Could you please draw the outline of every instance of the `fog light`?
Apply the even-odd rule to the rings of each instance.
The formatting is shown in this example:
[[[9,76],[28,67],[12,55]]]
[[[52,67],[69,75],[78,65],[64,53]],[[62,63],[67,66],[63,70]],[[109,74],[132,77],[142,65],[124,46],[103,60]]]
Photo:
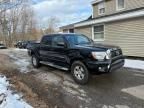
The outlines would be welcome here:
[[[99,67],[99,71],[104,72],[105,71],[105,67]]]
[[[103,67],[99,67],[99,70],[103,69],[101,68]]]

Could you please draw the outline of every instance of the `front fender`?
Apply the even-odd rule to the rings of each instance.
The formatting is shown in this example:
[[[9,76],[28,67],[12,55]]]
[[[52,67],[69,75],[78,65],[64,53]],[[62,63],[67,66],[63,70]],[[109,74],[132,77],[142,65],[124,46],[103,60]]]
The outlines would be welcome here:
[[[75,61],[80,61],[85,62],[85,58],[84,57],[80,52],[81,51],[73,51],[75,52],[71,52],[69,55],[69,58],[68,63],[71,64]]]

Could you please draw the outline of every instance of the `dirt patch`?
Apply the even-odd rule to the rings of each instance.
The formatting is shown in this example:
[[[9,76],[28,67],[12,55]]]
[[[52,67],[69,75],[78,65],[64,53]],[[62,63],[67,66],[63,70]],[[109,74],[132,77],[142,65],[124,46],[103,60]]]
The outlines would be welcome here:
[[[2,71],[9,70],[13,69],[12,70],[17,67],[17,66],[11,63],[9,56],[1,54],[0,55],[0,70]]]
[[[40,96],[38,96],[34,91],[33,93],[33,89],[31,89],[27,84],[29,83],[25,83],[25,80],[32,82],[33,82],[33,79],[28,75],[24,75],[17,70],[17,66],[13,64],[12,63],[11,59],[6,55],[0,55],[0,74],[5,75],[9,80],[12,85],[11,89],[15,92],[22,93],[22,95],[23,99],[27,100],[27,102],[33,106],[35,108],[49,108],[49,107],[48,103],[46,103],[42,100]]]
[[[75,100],[75,98],[71,97],[71,100],[67,100],[69,99],[65,98],[67,94],[65,94],[64,95],[62,86],[57,86],[50,84],[43,83],[43,80],[38,79],[35,75],[39,73],[33,72],[31,72],[26,74],[19,72],[17,65],[13,64],[13,60],[9,57],[6,55],[0,55],[0,73],[6,76],[10,81],[10,83],[14,86],[10,89],[13,89],[14,92],[22,93],[23,95],[23,99],[27,100],[28,103],[35,108],[69,108],[73,106],[78,107],[78,103],[71,104],[71,101]]]
[[[35,108],[49,108],[48,104],[46,104],[46,103],[42,101],[41,97],[40,97],[35,93],[33,91],[29,86],[24,83],[24,79],[25,80],[29,77],[26,77],[22,75],[15,71],[14,73],[14,71],[10,73],[11,72],[8,71],[4,72],[0,72],[5,75],[9,78],[9,80],[13,86],[11,88],[14,92],[15,94],[15,92],[22,93],[22,97],[30,104]],[[32,78],[31,80],[33,80]]]
[[[69,108],[74,107],[76,108],[83,104],[83,101],[85,104],[86,97],[86,93],[79,88],[79,86],[72,81],[70,80],[69,76],[62,73],[61,72],[57,73],[53,69],[49,68],[39,69],[40,70],[29,69],[30,72],[26,73],[27,74],[20,72],[19,68],[14,62],[13,58],[9,57],[6,55],[0,55],[2,63],[0,65],[0,71],[8,78],[10,78],[10,82],[14,85],[14,89],[18,90],[18,92],[22,92],[23,94],[23,98],[29,102],[34,108],[57,108]],[[50,72],[50,73],[47,72],[51,71]]]

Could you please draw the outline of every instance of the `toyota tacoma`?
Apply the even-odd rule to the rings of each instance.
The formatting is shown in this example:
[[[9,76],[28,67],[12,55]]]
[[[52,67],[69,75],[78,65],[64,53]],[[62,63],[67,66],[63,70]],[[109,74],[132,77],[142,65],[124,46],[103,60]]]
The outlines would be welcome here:
[[[31,59],[33,67],[37,68],[40,67],[40,64],[43,64],[58,68],[64,70],[69,70],[71,73],[75,81],[79,84],[85,84],[89,81],[91,73],[93,72],[98,73],[107,73],[123,67],[124,63],[124,57],[121,48],[117,46],[98,44],[95,43],[90,39],[88,37],[81,34],[49,34],[51,35],[46,35],[42,37],[41,42],[38,44],[33,44],[28,50],[29,55],[31,55]]]

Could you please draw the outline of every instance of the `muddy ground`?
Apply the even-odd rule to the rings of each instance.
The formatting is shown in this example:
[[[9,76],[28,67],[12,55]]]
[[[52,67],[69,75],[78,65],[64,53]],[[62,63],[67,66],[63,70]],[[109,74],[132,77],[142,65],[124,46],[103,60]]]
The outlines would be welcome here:
[[[70,73],[66,71],[62,71],[48,66],[42,65],[39,69],[35,69],[32,67],[30,62],[31,58],[27,55],[27,51],[23,50],[13,49],[9,49],[5,50],[0,50],[0,72],[8,77],[14,86],[13,90],[18,90],[15,92],[19,92],[23,93],[23,98],[35,108],[144,108],[144,70],[140,70],[124,68],[108,74],[98,75],[92,76],[89,83],[87,85],[83,86],[76,84],[71,77]]]

